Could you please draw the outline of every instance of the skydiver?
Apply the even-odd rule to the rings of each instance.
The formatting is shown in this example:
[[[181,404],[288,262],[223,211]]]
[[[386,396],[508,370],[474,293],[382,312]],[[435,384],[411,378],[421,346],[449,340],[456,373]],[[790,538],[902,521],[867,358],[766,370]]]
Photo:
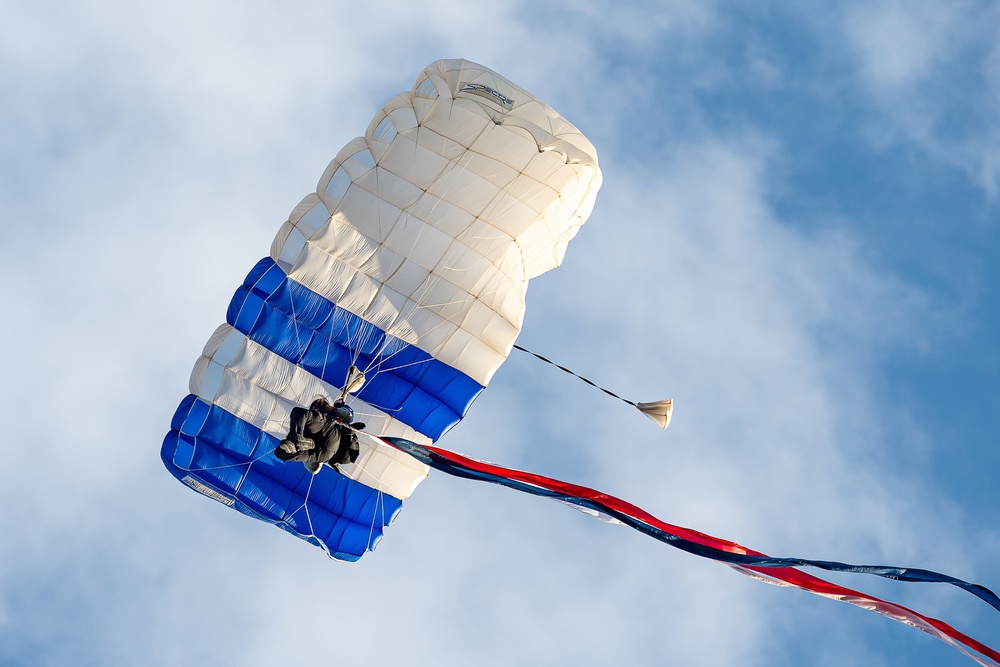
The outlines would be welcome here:
[[[314,474],[319,471],[324,463],[335,464],[355,462],[359,454],[359,444],[354,429],[364,427],[359,424],[352,426],[355,412],[340,398],[331,405],[325,397],[318,397],[308,408],[298,407],[293,408],[290,415],[290,429],[287,437],[280,442],[274,453],[277,458],[283,461],[301,461]]]

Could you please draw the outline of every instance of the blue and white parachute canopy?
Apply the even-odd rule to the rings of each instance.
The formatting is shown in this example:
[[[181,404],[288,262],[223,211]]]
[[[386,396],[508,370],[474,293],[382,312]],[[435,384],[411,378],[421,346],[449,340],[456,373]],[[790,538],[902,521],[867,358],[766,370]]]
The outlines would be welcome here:
[[[314,477],[299,463],[279,461],[272,452],[287,432],[291,408],[309,404],[315,395],[340,396],[351,365],[365,372],[366,382],[348,401],[370,432],[430,444],[457,423],[509,354],[522,325],[528,280],[559,265],[569,242],[591,212],[602,179],[593,145],[572,125],[538,99],[485,67],[463,60],[441,60],[423,70],[411,91],[394,96],[373,119],[364,135],[347,144],[326,169],[315,190],[302,200],[276,234],[269,256],[256,263],[234,295],[224,323],[213,333],[191,375],[190,394],[181,401],[160,452],[166,467],[186,485],[245,514],[276,525],[325,549],[332,557],[354,561],[376,545],[385,527],[429,470],[422,462],[361,433],[361,453],[356,463],[324,468]]]

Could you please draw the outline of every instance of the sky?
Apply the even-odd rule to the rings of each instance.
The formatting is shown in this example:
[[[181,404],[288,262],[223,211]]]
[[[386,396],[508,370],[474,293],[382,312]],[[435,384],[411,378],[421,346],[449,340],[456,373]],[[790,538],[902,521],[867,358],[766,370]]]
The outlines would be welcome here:
[[[0,665],[277,664],[909,666],[974,664],[945,643],[862,609],[758,582],[567,506],[435,473],[416,490],[375,551],[353,565],[186,489],[165,471],[158,453],[194,363],[248,269],[268,253],[272,236],[343,144],[362,133],[380,106],[438,58],[466,58],[492,68],[552,105],[596,145],[605,181],[595,208],[559,269],[532,280],[520,343],[636,401],[675,399],[674,423],[664,432],[629,407],[517,352],[440,446],[505,465],[600,489],[664,519],[774,555],[927,568],[1000,590],[1000,452],[1000,201],[1000,6],[971,0],[789,2],[540,0],[472,5],[454,0],[371,2],[170,2],[4,0],[0,28],[0,269],[5,314],[0,319],[4,439],[0,489]],[[847,576],[831,579],[932,615],[994,647],[1000,646],[1000,616],[983,602],[954,588]]]

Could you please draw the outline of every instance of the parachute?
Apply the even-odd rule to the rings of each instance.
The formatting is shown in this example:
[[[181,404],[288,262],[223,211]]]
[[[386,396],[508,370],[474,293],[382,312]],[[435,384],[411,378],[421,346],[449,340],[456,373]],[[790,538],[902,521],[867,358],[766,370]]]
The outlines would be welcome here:
[[[267,256],[253,267],[231,301],[225,321],[210,338],[190,377],[190,394],[181,401],[160,452],[168,471],[188,486],[247,515],[278,526],[344,560],[355,560],[374,547],[402,504],[429,472],[425,465],[362,432],[358,461],[312,475],[302,466],[277,461],[272,452],[287,432],[290,409],[320,396],[347,394],[350,368],[364,372],[365,382],[347,400],[373,433],[430,444],[458,422],[510,352],[522,325],[528,280],[558,266],[571,239],[590,214],[602,179],[594,147],[575,127],[538,99],[489,69],[464,60],[440,60],[423,69],[411,91],[397,94],[375,115],[364,135],[348,143],[325,170],[314,192],[307,194],[279,229]]]
[[[523,350],[639,409],[664,429],[671,419],[672,402],[634,403],[515,343],[522,324],[528,280],[560,265],[568,243],[589,217],[602,179],[595,149],[577,129],[544,103],[489,69],[464,60],[440,60],[423,69],[411,91],[395,95],[375,116],[364,135],[348,143],[328,166],[314,191],[303,199],[279,229],[268,254],[253,267],[231,300],[224,323],[212,334],[192,372],[188,394],[178,406],[160,452],[167,470],[189,487],[244,514],[279,527],[325,550],[333,558],[352,561],[373,550],[404,502],[432,468],[454,476],[493,483],[562,502],[622,524],[689,553],[721,562],[764,582],[793,587],[857,605],[918,628],[956,647],[981,665],[1000,667],[1000,653],[936,619],[799,571],[803,567],[880,576],[901,581],[947,583],[970,592],[1000,611],[1000,598],[985,587],[928,570],[773,557],[709,535],[667,523],[615,497],[580,486],[471,459],[433,446],[466,412],[513,349]],[[316,396],[343,398],[367,425],[356,462],[321,467],[316,475],[300,464],[278,460],[273,451],[288,431],[291,408],[310,404]]]

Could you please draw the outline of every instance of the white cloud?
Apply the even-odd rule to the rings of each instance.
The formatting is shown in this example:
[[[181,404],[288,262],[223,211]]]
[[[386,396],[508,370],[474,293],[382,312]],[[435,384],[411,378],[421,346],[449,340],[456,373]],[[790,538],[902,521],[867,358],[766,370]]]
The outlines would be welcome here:
[[[932,74],[932,69],[948,57],[964,20],[962,3],[930,2],[906,3],[890,0],[874,4],[870,3],[848,6],[846,10],[846,30],[852,47],[858,54],[863,73],[869,80],[873,88],[884,90],[889,94],[913,87]]]
[[[888,622],[866,617],[852,626],[824,603],[763,586],[628,531],[513,492],[435,475],[417,491],[376,552],[354,565],[328,562],[317,549],[193,494],[166,475],[155,456],[192,365],[243,274],[266,252],[273,232],[343,142],[360,133],[376,107],[437,57],[463,56],[489,64],[545,98],[551,90],[570,119],[584,114],[597,128],[619,126],[656,72],[638,69],[623,80],[605,81],[589,28],[607,22],[623,40],[634,30],[648,45],[711,33],[714,14],[690,3],[604,15],[594,3],[577,10],[587,33],[520,19],[521,6],[495,6],[473,13],[458,3],[314,4],[296,10],[258,5],[173,5],[156,9],[97,2],[43,12],[17,5],[17,22],[4,21],[4,89],[19,92],[4,142],[5,176],[33,175],[26,191],[7,185],[1,266],[8,316],[2,319],[6,456],[0,471],[0,500],[8,509],[0,555],[0,635],[12,660],[61,663],[83,652],[104,664],[376,662],[434,657],[436,664],[579,664],[684,662],[701,664],[778,663],[800,630],[822,652],[868,660],[871,640]],[[665,434],[626,407],[525,358],[513,357],[444,446],[607,490],[670,520],[784,555],[928,558],[951,567],[977,558],[944,540],[944,526],[960,513],[920,482],[887,472],[871,446],[889,427],[869,402],[874,361],[889,345],[911,345],[910,322],[927,307],[920,294],[866,261],[861,241],[833,229],[811,235],[796,231],[768,203],[783,146],[760,136],[722,136],[706,132],[647,146],[611,146],[601,154],[608,179],[595,216],[571,247],[566,266],[532,284],[525,342],[634,399],[677,398],[676,421]],[[871,75],[901,87],[927,76],[941,56],[921,59],[926,43],[941,52],[928,23],[916,21],[910,54]],[[963,532],[966,542],[988,554],[997,537]],[[921,543],[911,511],[938,544]],[[596,104],[579,103],[595,90],[612,91]],[[856,627],[877,628],[859,640]]]

